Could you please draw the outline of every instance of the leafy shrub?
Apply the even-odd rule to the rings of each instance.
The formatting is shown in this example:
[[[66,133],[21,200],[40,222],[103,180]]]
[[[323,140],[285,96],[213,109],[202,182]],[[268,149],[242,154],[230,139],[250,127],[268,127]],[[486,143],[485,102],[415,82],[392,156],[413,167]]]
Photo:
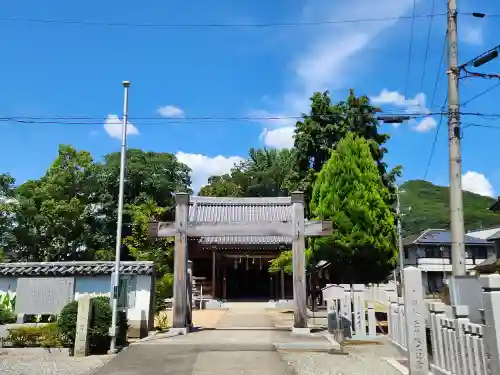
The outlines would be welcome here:
[[[0,325],[15,323],[17,319],[17,317],[12,311],[1,306],[0,307]]]
[[[92,317],[89,326],[89,330],[88,334],[90,351],[95,354],[106,353],[110,346],[109,329],[111,325],[112,316],[112,312],[109,298],[104,296],[91,298]],[[58,319],[57,324],[66,345],[73,347],[75,342],[78,307],[78,301],[72,301],[63,308]],[[125,314],[119,312],[118,317],[118,323],[119,333],[117,339],[117,345],[122,346],[126,344],[126,335],[128,328],[127,320]]]
[[[168,329],[170,327],[169,324],[168,318],[167,311],[161,311],[156,314],[155,319],[155,330],[160,331],[164,331]]]
[[[0,309],[8,310],[12,312],[15,310],[16,295],[8,290],[9,291],[0,293]]]
[[[157,313],[161,311],[165,310],[166,306],[165,299],[172,297],[173,293],[173,274],[167,273],[164,275],[156,279],[155,292],[155,312]]]
[[[59,347],[64,346],[59,335],[59,330],[56,322],[44,325],[38,326],[26,326],[17,328],[9,329],[6,336],[5,341],[11,343],[12,346],[17,347],[36,347],[40,346],[45,347]]]

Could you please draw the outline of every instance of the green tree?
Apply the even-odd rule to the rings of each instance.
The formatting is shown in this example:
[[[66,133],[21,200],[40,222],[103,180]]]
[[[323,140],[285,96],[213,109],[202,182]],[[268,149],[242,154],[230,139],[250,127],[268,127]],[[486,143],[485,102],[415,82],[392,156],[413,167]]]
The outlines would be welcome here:
[[[292,151],[287,149],[278,150],[274,149],[257,149],[251,148],[247,159],[232,168],[229,174],[221,176],[213,176],[209,178],[208,184],[201,188],[200,195],[212,196],[257,197],[287,196],[289,193],[289,186],[287,185],[294,160]]]
[[[317,260],[321,259],[331,261],[333,269],[332,274],[338,277],[338,282],[353,282],[360,283],[379,282],[385,280],[393,267],[397,254],[393,208],[388,204],[390,192],[381,178],[379,169],[372,155],[372,142],[350,132],[345,138],[339,141],[328,162],[323,166],[315,182],[311,203],[311,211],[315,218],[332,221],[334,231],[332,236],[314,240],[312,256]]]
[[[173,270],[173,252],[174,238],[161,238],[154,241],[148,238],[148,222],[151,220],[161,220],[167,209],[158,206],[152,199],[148,199],[147,201],[138,205],[126,205],[125,210],[132,220],[132,226],[131,234],[124,239],[124,244],[127,248],[131,257],[135,260],[140,261],[152,261],[155,263],[156,277],[156,309],[161,311],[164,307],[164,299],[172,296]]]
[[[153,201],[160,207],[165,208],[163,220],[173,220],[175,203],[173,193],[180,191],[191,192],[190,187],[191,181],[189,176],[190,170],[186,165],[177,160],[176,156],[170,153],[147,152],[137,149],[128,149],[127,154],[127,163],[125,179],[124,204],[135,205]],[[106,258],[113,252],[116,233],[117,211],[119,183],[120,153],[112,153],[104,156],[104,162],[96,166],[96,173],[97,187],[95,192],[99,200],[99,225],[95,231],[95,247],[101,249],[98,255],[102,258]],[[130,235],[132,218],[125,211],[123,233],[125,237]]]
[[[294,146],[294,150],[296,161],[290,184],[297,187],[305,192],[306,203],[310,201],[313,186],[317,175],[329,159],[331,151],[347,134],[351,132],[371,141],[369,145],[371,156],[375,160],[380,175],[386,187],[392,192],[395,176],[400,174],[400,166],[387,172],[387,165],[382,161],[387,150],[383,147],[389,138],[388,134],[379,134],[378,129],[378,121],[375,114],[381,110],[370,105],[368,96],[356,97],[351,89],[347,100],[333,104],[328,91],[321,93],[317,92],[310,98],[311,104],[309,114],[303,116],[303,120],[296,123]],[[391,193],[387,198],[389,203],[393,203],[394,197]]]
[[[92,259],[92,254],[90,250],[93,226],[94,208],[97,201],[94,182],[94,169],[95,165],[91,156],[87,151],[79,151],[68,145],[60,145],[58,156],[42,178],[37,181],[29,181],[21,185],[17,190],[18,207],[16,211],[16,226],[14,230],[17,242],[17,255],[22,260],[40,260],[47,261],[80,260]]]
[[[14,187],[15,179],[7,174],[0,174],[0,262],[7,260],[6,249],[11,249],[15,244],[15,237],[13,231],[15,227],[15,211],[17,206],[17,202],[15,198],[15,189]]]

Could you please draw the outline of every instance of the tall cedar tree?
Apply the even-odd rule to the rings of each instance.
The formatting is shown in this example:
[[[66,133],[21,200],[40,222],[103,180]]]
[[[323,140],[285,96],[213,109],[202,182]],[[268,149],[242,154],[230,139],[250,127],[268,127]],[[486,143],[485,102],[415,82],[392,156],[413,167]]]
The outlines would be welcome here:
[[[348,133],[345,138],[339,141],[330,158],[323,167],[318,175],[314,186],[310,208],[313,216],[319,219],[332,221],[334,231],[332,236],[314,240],[313,255],[315,259],[323,259],[332,262],[333,270],[329,273],[338,277],[337,282],[375,283],[385,280],[390,273],[397,255],[396,242],[395,221],[393,211],[388,203],[390,194],[381,177],[377,164],[372,156],[373,142],[353,133]]]
[[[295,159],[296,157],[295,169],[290,179],[289,185],[304,191],[306,203],[310,201],[311,194],[316,176],[330,157],[331,150],[349,133],[354,133],[370,141],[369,146],[371,155],[376,164],[378,172],[384,184],[391,193],[387,197],[387,203],[394,203],[394,193],[393,189],[395,177],[400,174],[400,166],[388,172],[387,165],[383,161],[383,157],[387,151],[384,145],[389,140],[389,135],[378,133],[379,124],[376,115],[380,109],[370,105],[368,96],[355,97],[355,92],[351,89],[347,100],[333,104],[328,91],[321,93],[317,92],[310,98],[311,106],[309,114],[303,116],[303,120],[296,123],[294,143]],[[306,216],[310,217],[310,213],[306,212]]]

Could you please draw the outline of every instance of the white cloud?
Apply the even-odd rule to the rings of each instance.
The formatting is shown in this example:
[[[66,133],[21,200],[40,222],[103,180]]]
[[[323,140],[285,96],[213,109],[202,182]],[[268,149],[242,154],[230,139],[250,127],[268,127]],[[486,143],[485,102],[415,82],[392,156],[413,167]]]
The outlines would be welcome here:
[[[462,176],[462,189],[466,191],[472,192],[480,195],[492,197],[494,196],[494,191],[493,187],[489,181],[485,176],[486,175],[473,171],[469,171]]]
[[[172,105],[167,105],[161,107],[157,109],[157,112],[161,115],[159,116],[170,118],[180,118],[184,117],[184,111],[180,108],[176,106]]]
[[[267,147],[276,148],[292,148],[294,144],[294,132],[295,128],[292,126],[287,126],[275,129],[271,129],[265,128],[261,134],[261,138],[264,142]]]
[[[424,93],[417,93],[414,98],[410,98],[406,99],[405,96],[397,91],[390,91],[384,88],[379,95],[370,98],[371,102],[376,105],[385,106],[391,106],[402,110],[404,113],[424,115],[432,112],[425,106],[426,98]],[[411,119],[409,123],[416,132],[426,132],[436,127],[436,121],[430,116],[419,119]],[[393,125],[397,126],[400,124],[395,124]]]
[[[465,43],[472,45],[479,45],[483,44],[483,29],[480,27],[475,27],[470,25],[464,24],[466,25],[461,25],[460,29],[461,31],[461,40]]]
[[[113,114],[109,114],[106,119],[104,124],[104,128],[108,135],[110,135],[112,138],[121,139],[122,135],[122,121],[118,115]],[[139,135],[139,130],[131,123],[127,122],[127,136],[134,135]]]
[[[187,165],[192,169],[191,177],[192,181],[192,188],[196,195],[200,188],[207,183],[208,177],[216,175],[222,175],[228,172],[236,164],[244,160],[242,157],[236,156],[229,156],[229,157],[218,155],[214,157],[210,157],[205,155],[199,154],[185,153],[180,151],[175,154],[178,160]]]
[[[296,88],[284,95],[279,113],[284,113],[290,116],[295,116],[307,110],[309,96],[314,92],[328,90],[332,91],[354,83],[352,79],[354,74],[361,69],[366,69],[367,65],[363,64],[364,56],[357,56],[362,53],[366,55],[372,41],[378,37],[398,21],[393,19],[387,21],[358,23],[349,23],[318,28],[313,31],[303,31],[307,35],[299,35],[291,34],[297,49],[296,58],[291,61],[291,65],[294,69],[291,83]],[[335,20],[341,17],[347,19],[378,18],[386,18],[399,17],[409,12],[413,4],[413,0],[380,0],[376,1],[358,0],[352,0],[345,2],[322,0],[309,0],[303,11],[305,21],[312,21],[330,19]],[[279,144],[276,139],[277,135],[291,134],[290,129],[278,131],[274,129],[268,131],[264,141],[265,145]],[[290,144],[290,138],[286,144]]]
[[[418,132],[426,132],[436,127],[437,124],[433,117],[425,117],[424,119],[420,121],[417,125],[414,126],[414,130]]]

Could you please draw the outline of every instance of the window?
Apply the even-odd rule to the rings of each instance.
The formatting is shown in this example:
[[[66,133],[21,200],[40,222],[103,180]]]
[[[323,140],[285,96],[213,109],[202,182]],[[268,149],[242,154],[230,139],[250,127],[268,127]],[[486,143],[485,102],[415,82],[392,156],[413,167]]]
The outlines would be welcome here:
[[[409,259],[409,253],[408,248],[405,248],[404,251],[404,255],[405,259]]]
[[[451,256],[451,250],[449,246],[431,246],[433,247],[429,247],[425,248],[425,258],[450,258]]]

